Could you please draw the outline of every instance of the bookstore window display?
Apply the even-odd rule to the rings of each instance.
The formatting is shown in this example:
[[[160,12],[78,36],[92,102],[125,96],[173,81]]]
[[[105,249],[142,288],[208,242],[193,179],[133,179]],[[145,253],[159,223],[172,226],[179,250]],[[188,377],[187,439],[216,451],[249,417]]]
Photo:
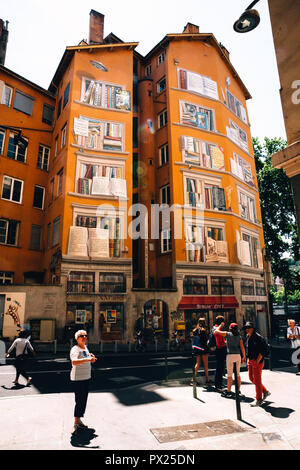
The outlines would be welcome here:
[[[100,273],[99,292],[104,293],[126,293],[126,279],[124,275],[125,274],[113,273]]]
[[[88,303],[67,303],[66,325],[79,329],[81,327],[89,333],[92,328],[93,330],[94,320],[94,304]]]
[[[93,162],[92,163],[78,162],[78,166],[76,180],[76,192],[83,195],[102,196],[127,197],[127,184],[124,178],[124,165],[118,165],[110,164],[107,162],[103,163]]]
[[[68,275],[67,290],[68,293],[80,293],[82,294],[87,293],[95,293],[95,274],[86,272],[87,273],[81,272],[72,272]]]
[[[101,303],[99,307],[99,316],[102,320],[102,328],[101,339],[106,340],[119,340],[123,339],[124,333],[124,304],[116,303]]]
[[[229,277],[230,278],[222,277],[212,277],[211,280],[211,284],[212,294],[215,295],[233,295],[234,293],[234,288],[233,279]]]
[[[184,277],[183,288],[183,293],[187,295],[192,295],[190,294],[199,295],[206,295],[208,294],[208,290],[207,277],[195,276],[186,276]]]
[[[196,93],[207,96],[213,98],[217,100],[219,99],[218,92],[218,87],[216,82],[208,77],[201,75],[197,73],[182,69],[178,69],[178,85],[181,89]]]
[[[200,105],[183,101],[180,101],[180,120],[181,124],[187,125],[193,127],[204,130],[215,131],[215,121],[214,110],[204,107]]]
[[[98,151],[103,151],[122,152],[124,145],[124,124],[119,122],[105,121],[82,116],[79,117],[79,122],[87,121],[87,131],[81,133],[86,135],[80,135],[79,131],[76,128],[76,123],[78,123],[78,117],[76,122],[74,119],[74,130],[77,140],[77,144],[79,147]]]
[[[214,179],[207,180],[203,178],[193,177],[185,177],[184,187],[186,188],[185,193],[185,204],[186,204],[192,207],[198,207],[202,209],[226,211],[225,190],[220,187],[220,180]]]
[[[75,215],[75,226],[71,226],[69,230],[68,255],[75,257],[79,256],[95,258],[120,258],[122,253],[122,241],[121,237],[122,233],[123,221],[115,215],[107,215],[98,217],[79,214]]]
[[[82,79],[81,102],[82,102],[93,106],[119,110],[124,110],[131,111],[131,96],[130,91],[125,90],[125,87],[120,85],[92,80],[85,78]]]
[[[183,153],[183,160],[185,163],[192,164],[205,168],[214,169],[220,171],[225,171],[224,160],[224,153],[221,147],[216,144],[203,141],[193,137],[185,136],[181,136],[181,149]]]

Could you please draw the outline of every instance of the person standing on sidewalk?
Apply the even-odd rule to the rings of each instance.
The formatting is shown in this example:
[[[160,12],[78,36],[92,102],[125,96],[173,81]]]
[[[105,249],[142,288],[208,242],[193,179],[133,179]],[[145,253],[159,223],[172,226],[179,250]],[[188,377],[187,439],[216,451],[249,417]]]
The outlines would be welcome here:
[[[226,358],[227,376],[227,390],[222,394],[227,398],[232,396],[231,390],[233,379],[232,380],[234,363],[236,364],[238,387],[238,392],[240,393],[241,382],[240,371],[241,362],[246,363],[246,357],[244,345],[239,331],[238,325],[235,323],[231,323],[229,328],[229,332],[221,331],[219,326],[215,331],[216,334],[224,336],[226,338],[227,354]],[[241,351],[242,353],[242,360],[241,357]]]
[[[248,368],[249,378],[251,382],[255,385],[256,391],[256,402],[253,406],[260,406],[267,397],[271,394],[262,383],[262,372],[264,365],[264,359],[266,352],[266,342],[264,338],[256,331],[252,322],[246,322],[246,323],[243,329],[246,330],[247,335],[246,344],[247,353],[248,361]]]
[[[16,348],[15,366],[16,370],[16,379],[12,382],[16,385],[19,385],[19,378],[21,374],[27,381],[27,385],[28,387],[31,383],[32,378],[28,376],[28,375],[25,369],[28,357],[27,347],[31,351],[33,355],[35,354],[34,350],[29,340],[26,338],[27,334],[25,330],[20,330],[18,337],[12,344],[5,355],[8,358],[10,354]]]
[[[91,363],[96,362],[96,357],[88,351],[86,344],[87,340],[87,332],[84,330],[80,330],[75,333],[75,338],[78,344],[73,347],[70,352],[70,358],[72,363],[71,378],[75,395],[74,424],[73,435],[77,434],[78,430],[84,429],[88,429],[88,426],[84,425],[81,419],[84,416],[86,408],[89,390],[89,386],[91,377]]]
[[[221,334],[216,333],[216,329],[220,329],[224,328],[225,320],[222,315],[217,316],[215,321],[215,325],[213,329],[216,343],[216,360],[215,383],[215,388],[217,392],[223,392],[223,377],[225,373],[225,364],[227,351],[226,342],[224,336],[220,335]]]
[[[210,385],[212,383],[209,377],[208,368],[208,358],[209,350],[207,345],[208,337],[207,331],[206,322],[205,318],[199,318],[196,328],[193,329],[193,345],[192,347],[196,362],[194,367],[195,372],[194,376],[196,381],[197,374],[202,361],[203,365],[206,379],[206,385]],[[195,379],[191,379],[190,385],[193,385]]]
[[[289,318],[288,323],[287,333],[287,337],[291,342],[291,347],[293,351],[292,353],[292,357],[296,349],[300,348],[300,327],[295,325],[295,320]],[[300,376],[300,363],[297,364],[298,370],[299,371],[295,374]]]

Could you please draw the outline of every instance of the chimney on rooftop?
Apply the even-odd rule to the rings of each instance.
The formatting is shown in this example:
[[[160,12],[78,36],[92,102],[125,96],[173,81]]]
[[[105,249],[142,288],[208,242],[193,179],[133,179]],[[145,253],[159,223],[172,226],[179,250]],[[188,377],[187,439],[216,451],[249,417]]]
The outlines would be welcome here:
[[[89,37],[89,44],[102,44],[103,42],[104,30],[104,15],[94,10],[90,10],[90,16]]]
[[[8,21],[4,22],[1,18],[0,21],[0,65],[4,65],[5,61],[6,52],[8,39]]]
[[[191,23],[187,23],[187,24],[184,29],[183,32],[183,33],[192,34],[197,33],[195,34],[199,33],[199,26],[195,25]]]

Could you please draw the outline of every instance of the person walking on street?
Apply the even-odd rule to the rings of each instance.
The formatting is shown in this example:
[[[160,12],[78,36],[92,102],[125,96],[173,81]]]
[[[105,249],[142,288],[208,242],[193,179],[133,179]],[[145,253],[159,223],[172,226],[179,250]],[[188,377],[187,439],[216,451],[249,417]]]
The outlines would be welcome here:
[[[246,357],[244,345],[239,331],[238,325],[235,323],[231,323],[229,328],[229,332],[221,331],[219,326],[215,331],[216,334],[224,336],[226,338],[227,354],[226,358],[227,376],[227,389],[222,395],[228,398],[233,396],[231,390],[233,380],[232,378],[233,374],[234,362],[236,364],[238,387],[238,393],[240,393],[241,382],[240,371],[241,362],[246,363]],[[241,357],[241,351],[242,353],[242,360]]]
[[[203,365],[206,379],[206,386],[212,383],[209,377],[208,368],[208,358],[209,350],[207,345],[208,337],[207,331],[206,322],[205,318],[199,318],[196,328],[193,329],[193,353],[196,361],[194,370],[195,370],[194,378],[196,379],[199,368],[202,361]],[[194,385],[194,379],[192,379],[190,385]]]
[[[225,373],[225,364],[227,351],[225,337],[217,333],[216,334],[216,329],[220,329],[224,328],[225,320],[223,316],[220,315],[216,317],[215,324],[213,330],[216,343],[216,360],[215,383],[215,388],[217,392],[223,392],[223,377]]]
[[[244,328],[247,334],[246,345],[248,361],[248,368],[249,378],[251,382],[255,385],[256,391],[256,402],[253,406],[260,406],[267,397],[271,394],[262,383],[262,372],[264,365],[264,359],[266,352],[266,342],[264,338],[256,331],[252,322],[246,322]]]
[[[75,333],[75,338],[78,344],[73,347],[70,352],[70,357],[72,364],[71,376],[70,376],[75,396],[74,421],[74,428],[72,434],[75,435],[79,430],[88,429],[88,426],[84,425],[81,419],[84,416],[86,408],[89,390],[89,386],[91,377],[91,364],[97,360],[95,356],[90,353],[86,345],[87,341],[87,332],[84,330],[80,330]]]
[[[15,365],[16,371],[16,379],[12,382],[16,385],[19,385],[19,378],[21,374],[27,381],[27,385],[28,387],[31,383],[32,378],[28,376],[28,375],[25,369],[28,357],[28,353],[27,348],[31,351],[33,355],[35,354],[34,350],[30,342],[26,337],[26,331],[22,329],[19,333],[18,337],[12,344],[8,350],[5,356],[8,357],[13,350],[16,349]]]
[[[291,342],[292,353],[292,357],[294,354],[296,349],[300,348],[300,327],[295,325],[295,320],[291,319],[289,321],[288,319],[287,337]],[[295,375],[300,375],[300,361],[297,365],[298,369],[298,371]]]

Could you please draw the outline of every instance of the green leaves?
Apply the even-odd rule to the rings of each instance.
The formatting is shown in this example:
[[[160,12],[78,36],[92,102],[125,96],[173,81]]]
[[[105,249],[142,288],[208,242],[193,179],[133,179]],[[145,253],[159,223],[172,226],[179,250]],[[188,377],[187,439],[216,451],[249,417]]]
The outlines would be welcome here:
[[[287,176],[283,170],[274,168],[272,164],[272,155],[281,150],[287,146],[287,142],[280,138],[275,138],[269,139],[266,136],[262,145],[258,138],[253,138],[253,146],[258,180],[263,226],[266,248],[266,254],[271,260],[273,275],[284,279],[286,284],[287,290],[292,291],[300,287],[298,274],[290,268],[291,263],[299,261],[300,255],[297,227],[295,216],[294,202],[289,178]]]

